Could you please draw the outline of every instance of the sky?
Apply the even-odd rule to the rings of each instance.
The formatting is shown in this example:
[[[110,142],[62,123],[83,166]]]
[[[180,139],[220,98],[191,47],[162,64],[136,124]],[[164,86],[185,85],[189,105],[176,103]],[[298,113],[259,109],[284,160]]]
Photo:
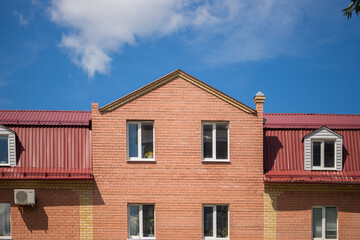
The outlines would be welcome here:
[[[266,95],[264,113],[315,113],[360,114],[359,98],[360,84],[360,16],[353,15],[349,20],[341,12],[351,1],[325,0],[312,1],[264,0],[133,0],[76,0],[40,1],[0,0],[0,109],[43,110],[91,110],[91,103],[96,102],[101,107],[177,69],[182,70],[254,109],[253,97],[259,90]]]

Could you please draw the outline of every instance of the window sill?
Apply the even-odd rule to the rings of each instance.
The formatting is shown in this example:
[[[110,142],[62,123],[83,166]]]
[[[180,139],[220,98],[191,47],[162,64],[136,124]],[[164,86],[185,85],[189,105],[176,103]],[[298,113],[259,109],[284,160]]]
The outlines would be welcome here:
[[[130,238],[126,240],[156,240],[156,238],[150,237],[144,237],[146,238],[142,237],[144,238]]]
[[[312,168],[311,171],[340,171],[335,168]]]
[[[209,237],[211,238],[206,237],[206,238],[201,239],[204,240],[231,240],[228,238],[213,238]]]
[[[224,163],[228,163],[231,161],[228,159],[202,159],[202,162],[208,162],[217,163],[215,162]]]
[[[0,240],[12,240],[12,237],[10,236],[0,236]]]
[[[127,159],[127,162],[155,162],[155,159],[144,158],[141,158],[137,159]]]
[[[8,164],[0,164],[0,167],[10,167],[11,166],[10,163]],[[0,237],[1,239],[1,235]]]

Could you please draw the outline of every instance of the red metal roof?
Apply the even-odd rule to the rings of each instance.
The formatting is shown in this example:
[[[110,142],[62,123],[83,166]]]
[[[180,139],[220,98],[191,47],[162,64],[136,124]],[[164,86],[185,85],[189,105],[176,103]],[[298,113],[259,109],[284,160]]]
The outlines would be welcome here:
[[[273,171],[269,172],[264,175],[264,180],[267,182],[276,183],[287,182],[291,182],[324,183],[343,183],[360,184],[360,172],[356,171],[352,172],[353,171],[307,171],[303,170],[301,171]]]
[[[88,126],[91,119],[91,111],[53,111],[31,110],[0,110],[0,124],[3,125],[51,125],[74,126]]]
[[[91,112],[79,111],[22,111],[0,110],[0,124],[16,133],[16,153],[17,167],[0,167],[0,179],[92,179],[91,142],[91,133],[90,124]]]
[[[264,128],[318,128],[325,125],[329,128],[340,129],[360,129],[360,115],[352,115],[330,114],[309,114],[287,113],[264,113],[265,123]]]
[[[19,179],[23,180],[25,179],[29,180],[48,179],[54,180],[71,179],[75,179],[79,180],[86,179],[92,179],[92,169],[63,169],[41,168],[32,168],[8,167],[6,168],[0,168],[0,180],[4,179],[9,180],[13,179],[19,180]]]
[[[342,182],[346,183],[351,182],[360,182],[360,144],[360,115],[342,115],[320,114],[263,114],[266,121],[264,129],[264,165],[265,181],[270,182]],[[304,145],[302,141],[305,136],[323,125],[327,126],[338,133],[343,136],[343,171],[304,171]]]

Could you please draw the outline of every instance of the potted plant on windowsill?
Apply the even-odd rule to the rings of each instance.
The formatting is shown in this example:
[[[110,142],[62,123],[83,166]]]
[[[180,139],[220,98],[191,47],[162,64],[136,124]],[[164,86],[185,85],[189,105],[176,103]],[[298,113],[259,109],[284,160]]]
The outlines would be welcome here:
[[[151,151],[149,151],[145,153],[144,158],[153,158],[153,152]]]

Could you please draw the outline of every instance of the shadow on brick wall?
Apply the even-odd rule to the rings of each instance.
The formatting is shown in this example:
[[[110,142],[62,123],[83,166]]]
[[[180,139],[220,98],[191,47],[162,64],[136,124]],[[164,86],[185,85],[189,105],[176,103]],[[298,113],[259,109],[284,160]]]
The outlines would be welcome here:
[[[42,206],[37,205],[33,207],[29,206],[24,206],[18,207],[25,224],[26,224],[28,230],[31,232],[38,230],[43,230],[47,231],[48,229],[48,216],[43,206]]]
[[[95,179],[93,182],[93,204],[96,205],[105,205],[105,204],[102,197],[96,181]]]

